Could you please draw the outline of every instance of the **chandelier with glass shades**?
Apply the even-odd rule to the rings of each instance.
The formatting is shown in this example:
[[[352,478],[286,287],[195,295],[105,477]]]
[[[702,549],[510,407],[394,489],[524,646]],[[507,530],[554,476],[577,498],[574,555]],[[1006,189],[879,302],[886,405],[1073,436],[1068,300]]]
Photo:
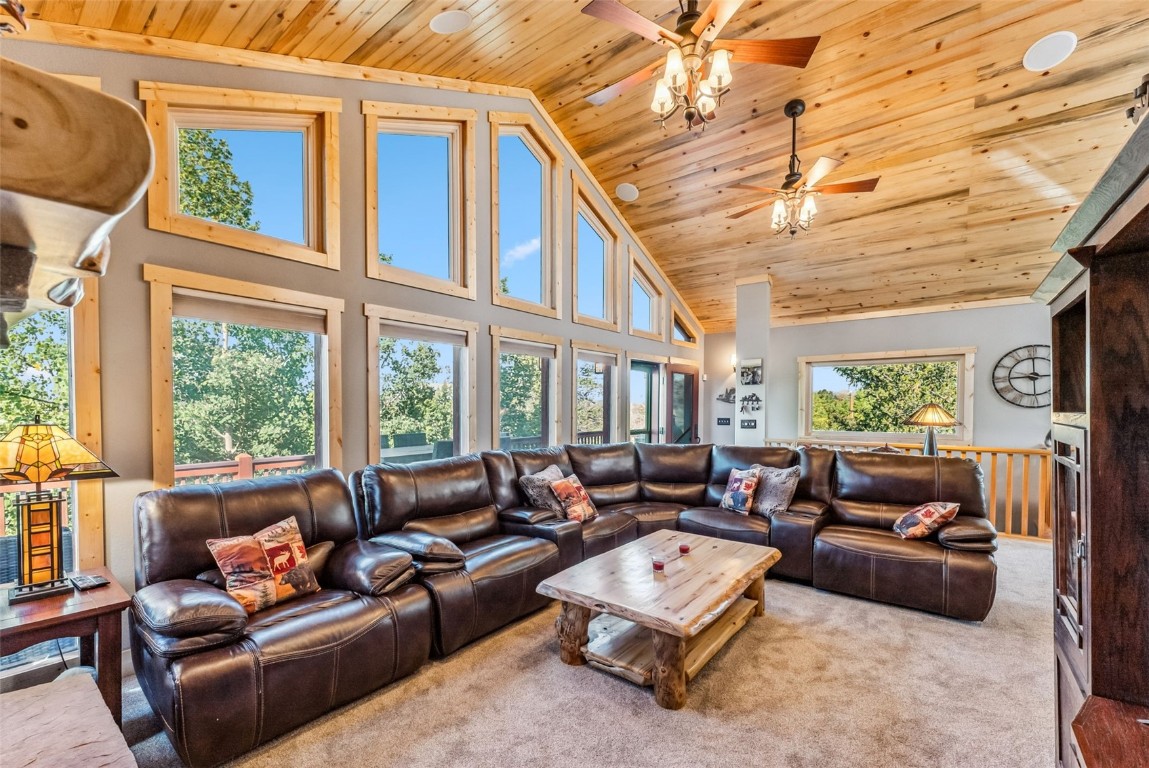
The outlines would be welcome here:
[[[681,109],[688,125],[693,126],[706,124],[715,117],[715,111],[724,95],[728,93],[732,78],[729,65],[731,57],[730,51],[725,49],[712,49],[703,56],[698,52],[704,45],[687,35],[681,44],[671,45],[668,50],[663,77],[657,81],[650,109],[658,114],[660,125],[665,126],[665,121]]]

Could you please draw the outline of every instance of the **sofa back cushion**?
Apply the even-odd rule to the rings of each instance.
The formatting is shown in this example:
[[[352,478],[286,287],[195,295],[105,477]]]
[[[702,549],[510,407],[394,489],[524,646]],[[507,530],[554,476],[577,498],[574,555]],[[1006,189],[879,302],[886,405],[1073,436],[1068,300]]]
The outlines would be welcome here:
[[[486,470],[489,486],[496,509],[501,512],[506,509],[522,505],[515,466],[510,453],[505,451],[485,451],[480,454]]]
[[[221,484],[183,486],[139,494],[134,503],[135,531],[136,588],[176,578],[194,579],[197,574],[217,567],[207,544],[206,540],[253,534],[288,517],[295,516],[305,547],[325,540],[340,544],[355,538],[357,533],[351,494],[339,470],[325,469],[303,474],[266,477]]]
[[[980,465],[969,459],[918,456],[881,453],[840,451],[835,461],[835,487],[832,505],[836,520],[844,524],[889,529],[900,515],[916,506],[934,501],[959,503],[959,516],[986,517],[983,471]]]
[[[836,450],[803,446],[798,448],[798,462],[801,468],[798,486],[795,493],[795,498],[815,500],[829,505],[832,495]]]
[[[604,445],[567,445],[566,450],[573,471],[578,477],[596,506],[638,501],[640,497],[639,490],[639,472],[637,452],[634,443],[617,443]]]
[[[776,447],[713,445],[711,449],[710,468],[704,503],[709,506],[719,506],[732,469],[745,470],[756,464],[779,468],[787,468],[798,463],[798,453],[790,448]]]
[[[711,445],[687,445],[636,444],[640,477],[640,492],[642,500],[697,506],[704,503],[710,471]]]
[[[396,530],[418,530],[442,536],[458,544],[498,532],[497,516],[483,459],[477,453],[464,456],[400,465],[381,464],[368,466],[352,475],[361,529],[365,538]]]

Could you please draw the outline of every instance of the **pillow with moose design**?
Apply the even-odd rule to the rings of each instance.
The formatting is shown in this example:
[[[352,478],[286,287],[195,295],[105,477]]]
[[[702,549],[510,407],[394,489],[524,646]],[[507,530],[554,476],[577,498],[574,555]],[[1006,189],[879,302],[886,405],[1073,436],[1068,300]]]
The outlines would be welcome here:
[[[247,613],[251,614],[279,603],[319,590],[319,584],[310,566],[296,519],[293,515],[252,535],[207,540],[207,545],[224,577],[227,591],[241,603]]]

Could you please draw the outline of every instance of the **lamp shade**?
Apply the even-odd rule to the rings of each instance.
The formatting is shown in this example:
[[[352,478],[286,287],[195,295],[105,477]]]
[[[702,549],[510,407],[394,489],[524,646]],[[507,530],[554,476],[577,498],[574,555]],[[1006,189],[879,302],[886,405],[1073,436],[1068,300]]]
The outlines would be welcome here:
[[[78,480],[117,477],[116,473],[65,431],[52,424],[40,424],[38,418],[35,423],[16,426],[0,443],[0,477],[11,483],[24,483],[37,484],[57,480]]]
[[[928,403],[918,409],[905,420],[905,424],[913,426],[940,427],[948,427],[957,425],[958,421],[942,407],[935,403]]]

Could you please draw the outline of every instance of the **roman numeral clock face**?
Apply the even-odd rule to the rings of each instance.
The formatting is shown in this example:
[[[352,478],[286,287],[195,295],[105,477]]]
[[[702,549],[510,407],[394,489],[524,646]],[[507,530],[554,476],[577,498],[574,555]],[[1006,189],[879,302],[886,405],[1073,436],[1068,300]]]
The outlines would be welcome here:
[[[1051,403],[1051,388],[1052,382],[1050,345],[1026,345],[1010,351],[999,360],[994,369],[993,380],[996,392],[1008,402],[1022,407],[1035,408],[1047,406]]]

